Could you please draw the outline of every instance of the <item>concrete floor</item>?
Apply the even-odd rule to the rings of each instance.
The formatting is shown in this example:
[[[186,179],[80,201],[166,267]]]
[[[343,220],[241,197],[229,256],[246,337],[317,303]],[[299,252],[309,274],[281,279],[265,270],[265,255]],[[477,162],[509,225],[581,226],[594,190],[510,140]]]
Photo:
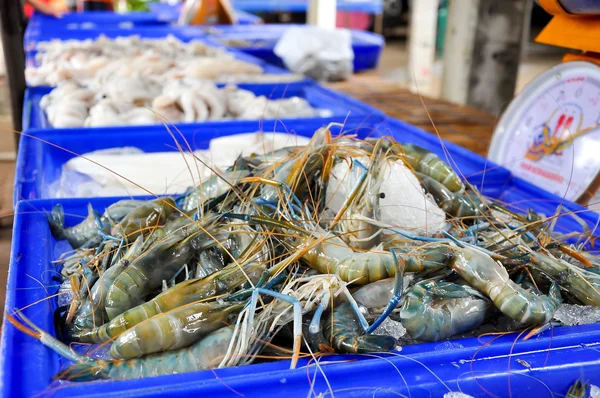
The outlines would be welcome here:
[[[0,79],[0,132],[1,136],[0,143],[0,308],[4,308],[4,301],[9,260],[12,232],[12,194],[14,175],[14,145],[14,139],[10,117],[10,107],[6,82]],[[406,84],[409,75],[407,70],[408,58],[405,42],[397,41],[388,43],[383,53],[377,73],[384,78]],[[543,71],[560,62],[562,52],[541,50],[534,47],[534,51],[529,51],[527,58],[521,64],[517,81],[517,93],[529,81]]]

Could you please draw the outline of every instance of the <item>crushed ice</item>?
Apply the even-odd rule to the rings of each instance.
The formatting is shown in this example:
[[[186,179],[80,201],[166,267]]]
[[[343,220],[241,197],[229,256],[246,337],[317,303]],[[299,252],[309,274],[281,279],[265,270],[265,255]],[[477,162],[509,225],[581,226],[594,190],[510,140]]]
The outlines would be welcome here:
[[[57,299],[59,307],[69,306],[74,299],[74,295],[71,284],[70,279],[68,279],[61,283],[59,288],[58,297]]]
[[[393,320],[388,317],[381,324],[372,334],[379,335],[388,335],[393,337],[397,339],[400,339],[406,335],[406,329],[402,326],[401,322]]]
[[[473,397],[467,394],[460,392],[449,392],[443,395],[444,398],[473,398]]]
[[[567,326],[582,325],[596,323],[600,322],[600,307],[592,306],[587,306],[571,304],[561,304],[554,315],[554,319]]]

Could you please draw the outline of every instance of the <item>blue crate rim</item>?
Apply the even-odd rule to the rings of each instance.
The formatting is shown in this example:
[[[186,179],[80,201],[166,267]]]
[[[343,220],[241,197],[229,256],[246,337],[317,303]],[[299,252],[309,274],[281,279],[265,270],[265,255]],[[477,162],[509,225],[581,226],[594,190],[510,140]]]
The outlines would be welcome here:
[[[383,112],[374,107],[347,95],[325,87],[310,80],[302,80],[298,82],[293,82],[289,85],[300,90],[305,88],[328,97],[330,101],[337,101],[345,103],[354,108],[355,114],[351,113],[344,119],[352,121],[361,120],[370,121],[374,124],[379,122],[386,117]],[[34,91],[40,91],[44,92],[51,89],[51,87],[45,86],[31,87],[26,89],[24,105],[25,103],[28,108],[24,110],[29,112],[23,114],[23,129],[26,133],[34,135],[39,131],[52,130],[60,130],[50,127],[30,127],[31,116],[34,111],[34,107],[29,107]],[[282,90],[286,92],[287,83],[265,83],[259,84],[252,83],[248,84],[235,84],[242,89],[255,89],[259,90],[272,86],[274,90]],[[178,123],[172,124],[175,126],[189,125],[208,128],[230,125],[238,120],[223,120],[221,121],[212,121],[193,123]],[[133,131],[142,131],[157,124],[152,125],[134,126],[118,126],[86,128],[87,130],[113,132],[117,129],[127,128]],[[294,120],[298,121],[321,120],[326,124],[329,122],[339,122],[342,115],[333,115],[326,117],[312,117],[281,119],[279,120]],[[66,131],[74,131],[81,130],[83,127],[59,129]],[[276,119],[261,119],[267,121]],[[221,84],[222,87],[227,84]]]

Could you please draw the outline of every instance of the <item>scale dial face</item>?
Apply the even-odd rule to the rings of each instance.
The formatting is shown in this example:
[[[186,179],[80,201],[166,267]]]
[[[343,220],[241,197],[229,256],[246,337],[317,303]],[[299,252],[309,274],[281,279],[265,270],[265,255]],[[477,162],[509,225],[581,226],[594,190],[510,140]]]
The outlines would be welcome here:
[[[494,133],[488,156],[491,160],[509,169],[514,175],[557,195],[572,201],[576,200],[585,192],[600,170],[600,67],[588,62],[570,62],[556,66],[545,72],[529,84],[513,101],[502,117]]]

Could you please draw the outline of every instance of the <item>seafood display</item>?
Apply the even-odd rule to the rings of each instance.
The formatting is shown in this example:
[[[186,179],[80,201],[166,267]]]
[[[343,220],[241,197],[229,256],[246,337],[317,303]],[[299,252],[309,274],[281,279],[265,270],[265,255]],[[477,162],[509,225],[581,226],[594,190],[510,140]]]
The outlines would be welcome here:
[[[232,53],[220,48],[211,46],[197,39],[186,43],[172,36],[158,39],[141,38],[137,36],[118,37],[113,40],[101,35],[98,39],[76,40],[54,40],[38,43],[36,58],[38,66],[28,66],[25,71],[27,83],[31,86],[56,86],[62,83],[71,82],[84,86],[100,82],[113,76],[142,76],[160,83],[185,77],[228,82],[272,82],[298,80],[296,75],[284,75],[264,74],[261,66],[238,59]]]
[[[83,87],[71,82],[60,85],[42,98],[40,105],[45,112],[51,126],[58,128],[81,127],[98,127],[128,125],[145,125],[161,123],[214,121],[219,120],[279,119],[309,117],[326,117],[332,115],[330,110],[313,108],[308,101],[300,97],[273,99],[230,85],[220,89],[212,81],[193,78],[183,78],[170,81],[163,85],[148,78],[136,76],[121,76],[117,74],[106,78],[102,83],[96,82],[87,87]]]
[[[243,152],[224,170],[189,188],[184,194],[144,201],[122,200],[104,209],[90,207],[88,216],[76,226],[66,226],[63,208],[59,204],[47,215],[53,238],[68,241],[71,247],[57,262],[62,280],[58,299],[61,342],[16,309],[5,317],[10,323],[71,362],[55,376],[67,381],[123,380],[243,365],[278,357],[291,358],[290,367],[295,368],[300,358],[337,353],[390,352],[399,346],[481,334],[484,327],[499,332],[527,330],[527,339],[547,329],[556,320],[554,316],[562,303],[600,306],[599,256],[583,250],[588,236],[562,235],[553,231],[553,221],[532,211],[521,215],[481,195],[440,158],[420,146],[399,143],[386,137],[361,140],[348,136],[332,137],[328,127],[322,127],[305,145],[285,146],[258,153]],[[71,348],[80,344],[106,346],[106,355],[91,357]],[[406,336],[381,333],[380,327],[391,321],[403,326]]]

